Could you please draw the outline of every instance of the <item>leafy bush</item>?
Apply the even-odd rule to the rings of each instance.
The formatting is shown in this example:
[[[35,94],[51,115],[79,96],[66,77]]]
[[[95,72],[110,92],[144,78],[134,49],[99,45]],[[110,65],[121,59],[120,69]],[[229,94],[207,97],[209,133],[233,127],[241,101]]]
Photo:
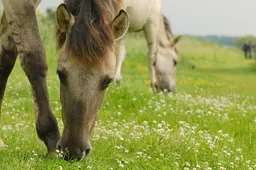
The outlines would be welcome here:
[[[234,43],[234,47],[235,45],[236,47],[241,49],[243,47],[244,43],[248,43],[250,41],[254,44],[256,44],[256,37],[251,35],[245,35],[247,36],[243,36],[236,39]]]

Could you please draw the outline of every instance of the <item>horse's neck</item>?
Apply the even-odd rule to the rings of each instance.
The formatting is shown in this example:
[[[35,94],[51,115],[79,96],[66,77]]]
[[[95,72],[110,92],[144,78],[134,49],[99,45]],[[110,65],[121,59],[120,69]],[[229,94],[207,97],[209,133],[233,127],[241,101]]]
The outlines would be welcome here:
[[[163,19],[162,17],[160,22],[159,37],[159,44],[161,44],[161,46],[165,46],[163,47],[169,46],[173,38],[173,35],[167,30],[165,30],[165,28]]]

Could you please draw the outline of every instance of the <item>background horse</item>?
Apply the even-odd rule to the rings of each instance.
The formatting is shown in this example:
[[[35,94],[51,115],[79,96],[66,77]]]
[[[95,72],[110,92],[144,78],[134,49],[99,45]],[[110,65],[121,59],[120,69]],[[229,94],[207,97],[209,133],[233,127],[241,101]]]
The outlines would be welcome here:
[[[161,91],[176,92],[175,78],[176,72],[176,67],[178,55],[175,46],[179,40],[179,36],[174,38],[171,33],[169,25],[166,18],[162,16],[162,0],[124,0],[124,8],[128,13],[130,20],[129,32],[144,31],[147,40],[148,48],[148,66],[151,73],[152,88],[157,91]],[[117,67],[115,77],[115,81],[119,86],[121,79],[121,70],[122,64],[125,58],[125,42],[124,38],[120,40],[118,47]]]
[[[60,81],[60,95],[62,107],[62,116],[64,125],[64,129],[62,137],[60,141],[58,126],[50,108],[45,80],[47,68],[44,50],[39,34],[35,13],[35,7],[38,1],[26,0],[22,1],[16,0],[11,1],[5,0],[3,2],[5,10],[1,25],[1,42],[0,69],[0,98],[2,103],[3,94],[7,79],[14,65],[18,53],[20,55],[22,67],[26,73],[31,83],[34,97],[37,127],[38,136],[44,141],[49,151],[54,151],[57,143],[59,149],[65,151],[65,158],[68,159],[72,158],[81,159],[88,155],[91,150],[89,139],[107,88],[111,81],[115,71],[116,63],[114,46],[115,40],[121,38],[128,28],[128,15],[120,9],[122,5],[120,0],[66,0],[67,5],[65,4],[60,5],[57,10],[57,41],[60,52],[57,71]]]

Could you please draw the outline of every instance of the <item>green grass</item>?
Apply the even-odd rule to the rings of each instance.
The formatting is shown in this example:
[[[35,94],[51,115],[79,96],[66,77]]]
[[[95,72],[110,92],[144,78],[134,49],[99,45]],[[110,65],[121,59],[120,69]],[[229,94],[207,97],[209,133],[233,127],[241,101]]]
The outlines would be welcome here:
[[[183,38],[178,47],[180,54],[180,58],[177,70],[177,94],[173,96],[156,95],[152,93],[149,83],[149,75],[147,67],[146,44],[145,40],[128,35],[127,40],[127,57],[122,71],[123,79],[120,89],[112,85],[108,91],[92,136],[93,153],[85,160],[80,162],[67,162],[57,157],[46,156],[46,149],[43,143],[36,136],[32,98],[29,84],[20,66],[18,60],[9,80],[3,106],[0,133],[9,149],[0,151],[0,169],[8,170],[33,169],[153,169],[226,169],[256,169],[256,74],[254,61],[244,60],[242,54],[239,50],[225,47],[212,43],[187,38]],[[52,37],[44,32],[51,30],[40,27],[47,52],[49,69],[48,74],[48,83],[51,105],[62,130],[59,96],[59,84],[56,72],[58,55],[55,49],[54,40],[46,37]],[[191,69],[193,64],[196,69]]]

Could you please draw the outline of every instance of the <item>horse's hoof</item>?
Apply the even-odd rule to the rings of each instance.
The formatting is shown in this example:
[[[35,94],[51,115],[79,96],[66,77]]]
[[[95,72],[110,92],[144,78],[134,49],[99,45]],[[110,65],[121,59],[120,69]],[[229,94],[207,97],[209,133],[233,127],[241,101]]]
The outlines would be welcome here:
[[[46,156],[48,158],[56,158],[58,155],[59,154],[55,151],[50,151],[52,152],[48,152]]]
[[[1,145],[0,150],[5,150],[9,147],[6,145],[2,146]]]
[[[114,81],[116,86],[119,87],[120,87],[121,81],[120,79],[115,79]]]
[[[4,143],[0,138],[0,150],[3,150],[8,148],[8,146],[4,144]]]

